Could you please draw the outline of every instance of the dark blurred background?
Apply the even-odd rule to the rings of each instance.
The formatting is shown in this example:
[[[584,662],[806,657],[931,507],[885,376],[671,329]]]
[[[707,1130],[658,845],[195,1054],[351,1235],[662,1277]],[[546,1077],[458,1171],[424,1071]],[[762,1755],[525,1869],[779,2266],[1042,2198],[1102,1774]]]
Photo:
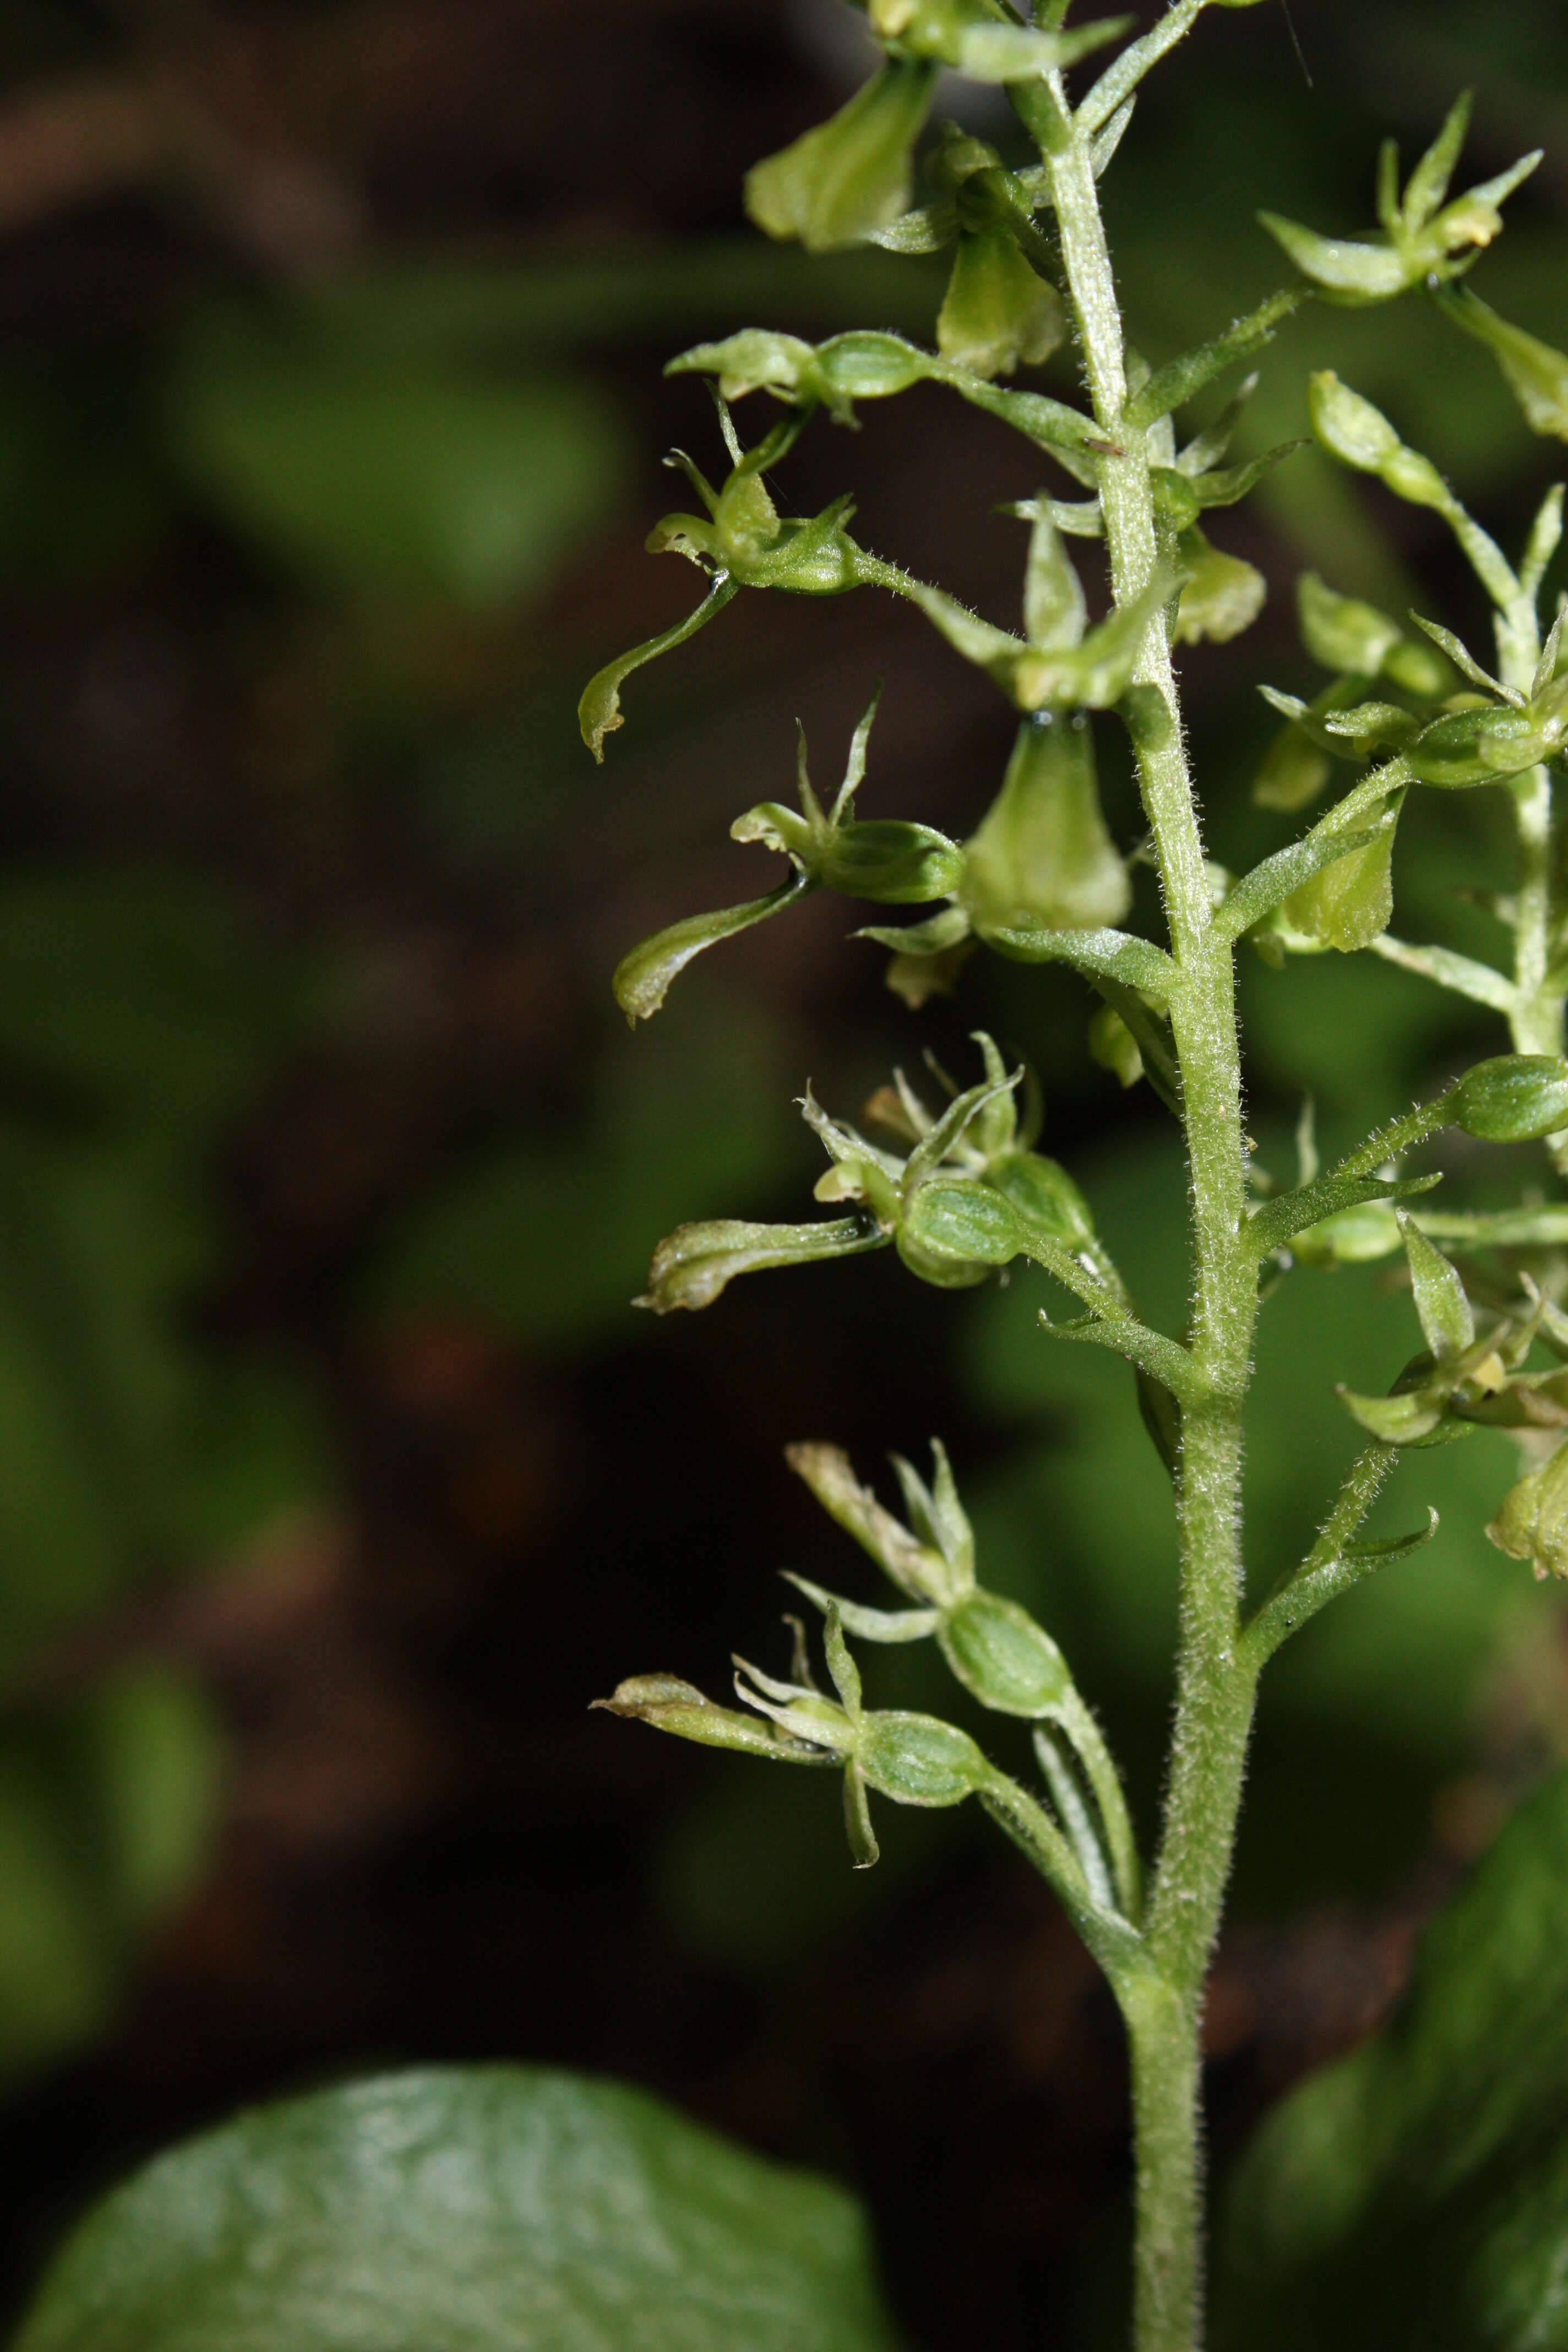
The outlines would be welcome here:
[[[1182,1317],[1182,1179],[1172,1123],[1089,1060],[1084,993],[1070,977],[971,964],[956,998],[911,1015],[826,899],[709,959],[635,1039],[609,1000],[609,970],[644,931],[774,878],[728,821],[789,786],[797,715],[828,786],[873,681],[887,680],[862,806],[967,832],[996,787],[1011,732],[1003,704],[900,607],[743,596],[683,655],[634,678],[602,772],[575,740],[575,694],[599,662],[690,609],[698,583],[640,543],[673,494],[666,446],[722,463],[702,386],[658,373],[683,344],[746,324],[931,331],[941,265],[768,249],[740,213],[744,168],[839,102],[863,70],[857,18],[835,0],[9,0],[0,22],[0,2052],[5,2308],[92,2192],[171,2137],[279,2090],[415,2058],[516,2056],[626,2074],[767,2150],[832,2167],[868,2198],[895,2307],[929,2352],[1119,2340],[1126,2160],[1123,2064],[1113,2010],[1049,1898],[980,1821],[882,1811],[883,1866],[852,1876],[831,1794],[584,1712],[623,1673],[670,1666],[722,1696],[731,1646],[777,1664],[784,1565],[870,1597],[864,1564],[787,1476],[785,1440],[835,1438],[870,1468],[942,1432],[981,1531],[983,1574],[1046,1617],[1117,1741],[1146,1825],[1156,1789],[1173,1620],[1169,1493],[1119,1364],[1040,1339],[1031,1283],[954,1297],[919,1288],[886,1256],[742,1285],[709,1315],[657,1325],[627,1310],[653,1242],[687,1215],[805,1215],[815,1155],[789,1105],[806,1079],[843,1113],[927,1045],[966,1076],[979,1024],[1030,1056],[1047,1088],[1046,1147],[1069,1162],[1155,1317]],[[1481,1537],[1512,1458],[1490,1434],[1401,1472],[1386,1526],[1444,1510],[1437,1543],[1339,1607],[1271,1672],[1210,2028],[1216,2162],[1282,2086],[1366,2031],[1397,1991],[1415,1928],[1543,1766],[1568,1755],[1568,1647],[1560,1610]],[[1340,229],[1365,221],[1377,138],[1425,145],[1458,86],[1479,85],[1470,180],[1545,146],[1486,278],[1499,308],[1568,342],[1568,29],[1557,0],[1298,0],[1268,5],[1214,16],[1145,95],[1105,194],[1133,332],[1157,362],[1279,282],[1258,205]],[[1184,657],[1213,848],[1233,866],[1285,837],[1247,795],[1271,724],[1252,684],[1305,687],[1290,591],[1304,566],[1400,612],[1415,598],[1482,642],[1479,604],[1431,517],[1370,498],[1304,454],[1213,534],[1267,572],[1271,603],[1247,641]],[[1027,446],[929,390],[807,435],[784,478],[799,512],[853,487],[863,541],[1010,619],[1022,541],[991,509],[1040,488]],[[1254,1134],[1281,1168],[1303,1090],[1332,1143],[1499,1038],[1489,1021],[1363,958],[1244,975]],[[1249,446],[1301,432],[1307,365],[1337,365],[1516,538],[1552,472],[1479,352],[1413,305],[1300,317],[1268,355]],[[1248,1465],[1259,1578],[1310,1533],[1352,1441],[1331,1383],[1385,1381],[1415,1345],[1408,1297],[1383,1267],[1295,1275],[1267,1308]],[[1400,843],[1399,929],[1485,941],[1469,887],[1507,884],[1493,795],[1426,795]],[[879,1694],[947,1705],[924,1658],[873,1659]],[[1105,791],[1123,845],[1140,828],[1109,729]],[[1006,116],[969,91],[964,120],[1006,145]],[[1455,1168],[1473,1198],[1520,1171]]]

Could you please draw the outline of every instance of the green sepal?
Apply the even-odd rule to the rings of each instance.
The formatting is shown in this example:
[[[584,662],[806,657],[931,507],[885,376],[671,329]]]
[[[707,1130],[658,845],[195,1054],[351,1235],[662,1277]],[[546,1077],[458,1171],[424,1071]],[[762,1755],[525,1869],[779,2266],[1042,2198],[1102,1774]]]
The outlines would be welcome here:
[[[1333,592],[1315,572],[1300,574],[1297,585],[1299,619],[1303,645],[1315,661],[1334,673],[1369,678],[1383,676],[1409,693],[1427,699],[1442,695],[1452,682],[1447,666],[1429,646],[1409,635],[1395,620],[1365,602]]]
[[[732,402],[760,389],[794,406],[822,403],[840,423],[853,422],[853,401],[894,396],[926,378],[931,365],[929,355],[896,334],[849,331],[814,346],[795,336],[749,328],[719,342],[696,345],[666,364],[665,374],[702,373],[714,377],[721,398]]]
[[[1080,1189],[1059,1163],[1037,1152],[1016,1150],[993,1159],[987,1170],[987,1181],[1005,1197],[1028,1227],[1051,1238],[1079,1248],[1094,1242],[1095,1236],[1091,1214]]]
[[[1302,437],[1276,445],[1257,457],[1236,466],[1187,474],[1180,467],[1173,470],[1189,480],[1200,511],[1234,505],[1248,495],[1274,467],[1307,444]]]
[[[1401,706],[1380,700],[1346,704],[1341,697],[1321,697],[1312,704],[1265,685],[1258,689],[1264,699],[1320,748],[1346,762],[1358,764],[1377,754],[1403,751],[1423,732],[1422,720]]]
[[[801,857],[810,880],[836,892],[886,905],[922,904],[947,897],[960,887],[965,869],[963,851],[932,828],[899,819],[838,823],[809,851],[789,845],[788,854]],[[776,814],[794,815],[764,803],[738,821],[731,831],[736,841],[765,840],[770,847],[784,845],[769,837],[767,827]]]
[[[961,906],[947,907],[919,923],[903,925],[875,925],[860,927],[851,936],[870,940],[900,954],[920,959],[944,955],[969,939],[971,926],[967,913]]]
[[[846,1631],[858,1638],[881,1644],[901,1644],[928,1637],[936,1631],[941,1613],[934,1608],[886,1612],[844,1599],[792,1572],[785,1571],[785,1579],[825,1613],[836,1608]]]
[[[1392,150],[1384,146],[1380,186],[1381,242],[1328,238],[1271,213],[1259,213],[1258,220],[1328,300],[1356,306],[1385,300],[1422,284],[1436,288],[1468,270],[1479,252],[1492,243],[1504,226],[1500,205],[1540,163],[1539,150],[1445,205],[1433,190],[1446,190],[1468,123],[1468,94],[1452,110],[1439,136],[1412,175],[1402,207],[1393,204]]]
[[[810,251],[824,252],[860,242],[906,211],[910,202],[913,152],[934,93],[937,68],[932,62],[889,59],[836,115],[752,168],[745,179],[745,208],[755,225],[775,239],[799,239]]]
[[[1024,593],[1025,634],[1029,645],[1053,652],[1077,649],[1083,643],[1088,623],[1087,605],[1081,581],[1053,518],[1044,504],[1036,500],[1026,565]]]
[[[1126,913],[1132,898],[1126,868],[1109,835],[1100,803],[1091,725],[1085,716],[1058,717],[1047,712],[1020,726],[1000,793],[965,848],[960,896],[975,929],[1085,929],[1112,926]]]
[[[848,1457],[840,1447],[818,1444],[796,1444],[785,1448],[785,1460],[831,1517],[864,1549],[902,1592],[918,1601],[944,1607],[973,1586],[973,1538],[950,1524],[927,1528],[932,1540],[922,1540],[884,1507],[871,1490],[858,1480]],[[801,1583],[801,1589],[816,1600],[816,1588]]]
[[[679,1308],[694,1310],[709,1307],[732,1279],[742,1274],[859,1254],[884,1245],[889,1236],[866,1216],[792,1225],[720,1220],[691,1223],[679,1228],[658,1244],[651,1263],[647,1293],[633,1303],[660,1315]]]
[[[1395,1212],[1407,1261],[1417,1315],[1428,1349],[1439,1366],[1462,1354],[1475,1343],[1475,1318],[1458,1271],[1403,1212]]]
[[[1374,404],[1342,383],[1333,371],[1320,371],[1309,379],[1309,412],[1314,436],[1327,453],[1352,469],[1378,474],[1387,486],[1410,503],[1444,509],[1451,494],[1431,462],[1405,446],[1393,425]]]
[[[1173,634],[1179,643],[1228,642],[1247,629],[1261,612],[1268,594],[1264,575],[1248,562],[1214,548],[1195,525],[1183,531],[1177,541],[1177,553],[1186,575],[1178,604]]]
[[[616,1002],[631,1022],[649,1019],[658,1011],[674,979],[700,952],[719,941],[733,936],[779,912],[810,891],[812,878],[798,870],[765,898],[739,906],[684,919],[641,943],[623,959],[615,971],[613,987]]]
[[[686,619],[615,659],[595,674],[583,692],[577,709],[582,739],[598,763],[603,761],[605,736],[621,727],[619,689],[631,672],[688,641],[736,594],[738,583],[721,572],[714,579],[705,601]]]
[[[1032,268],[1009,229],[998,226],[960,236],[946,292],[937,320],[937,347],[945,359],[985,380],[1014,373],[1018,365],[1040,365],[1063,341],[1067,330],[1066,310],[1058,290]]]
[[[1022,712],[1103,709],[1119,703],[1130,685],[1152,619],[1178,592],[1179,575],[1161,572],[1139,597],[1120,607],[1086,633],[1079,646],[1053,648],[1032,646],[980,619],[943,592],[905,579],[896,590],[917,604],[960,655],[986,672]]]
[[[1146,1072],[1141,1048],[1123,1015],[1114,1005],[1104,1002],[1091,1016],[1088,1032],[1088,1045],[1091,1060],[1115,1076],[1124,1090],[1142,1080]]]
[[[1353,1419],[1378,1441],[1402,1449],[1452,1442],[1473,1433],[1471,1424],[1447,1418],[1447,1398],[1417,1391],[1378,1397],[1361,1395],[1342,1386],[1336,1391]]]
[[[1106,19],[1072,32],[1041,31],[1019,24],[985,0],[867,0],[868,13],[879,39],[895,45],[900,54],[940,61],[975,81],[1005,83],[1034,79],[1065,68],[1124,33],[1135,20],[1129,16]]]
[[[1413,276],[1405,255],[1393,247],[1328,237],[1269,211],[1259,211],[1258,221],[1313,286],[1331,299],[1357,305],[1385,300],[1419,283],[1424,272],[1417,268]]]
[[[1300,1264],[1316,1266],[1340,1266],[1374,1262],[1392,1254],[1400,1247],[1400,1233],[1394,1210],[1384,1194],[1376,1198],[1336,1213],[1299,1232],[1290,1241],[1290,1255]]]
[[[1565,486],[1558,482],[1548,490],[1533,520],[1519,575],[1522,593],[1533,604],[1563,537]]]
[[[1310,805],[1325,792],[1332,777],[1331,758],[1305,729],[1290,722],[1274,738],[1254,781],[1252,797],[1256,804],[1283,814],[1294,814]],[[1359,681],[1342,678],[1325,689],[1306,708],[1313,718],[1321,717],[1328,708],[1342,707],[1353,697]]]
[[[1568,1444],[1562,1445],[1542,1465],[1521,1477],[1509,1491],[1486,1530],[1489,1539],[1511,1558],[1531,1560],[1537,1577],[1568,1578]]]
[[[927,257],[949,247],[958,234],[958,207],[952,198],[942,198],[931,204],[910,209],[884,227],[871,232],[868,241],[881,248],[906,256]]]
[[[694,1686],[673,1675],[655,1675],[624,1679],[611,1697],[590,1702],[592,1707],[644,1723],[650,1727],[698,1743],[792,1763],[823,1764],[838,1761],[834,1750],[813,1745],[755,1716],[718,1706]]]

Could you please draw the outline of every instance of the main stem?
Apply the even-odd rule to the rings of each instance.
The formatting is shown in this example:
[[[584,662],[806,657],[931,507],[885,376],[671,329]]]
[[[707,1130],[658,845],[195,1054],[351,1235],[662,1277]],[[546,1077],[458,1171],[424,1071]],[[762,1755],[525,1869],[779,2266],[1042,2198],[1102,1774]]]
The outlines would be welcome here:
[[[1162,1841],[1148,1906],[1143,1967],[1121,1987],[1131,2044],[1136,2160],[1134,2342],[1138,2352],[1196,2352],[1203,2310],[1200,2037],[1203,1990],[1228,1878],[1255,1691],[1255,1669],[1237,1654],[1241,1592],[1241,1420],[1257,1305],[1257,1265],[1247,1240],[1233,955],[1214,931],[1205,865],[1164,621],[1155,619],[1134,675],[1163,698],[1165,717],[1139,727],[1140,784],[1155,845],[1177,978],[1170,1002],[1188,1152],[1194,1276],[1191,1346],[1200,1394],[1185,1406],[1175,1488],[1181,1585],[1177,1691]],[[1115,453],[1100,458],[1100,488],[1115,598],[1123,604],[1145,588],[1160,559],[1145,436],[1126,426],[1122,330],[1088,147],[1057,82],[1027,111],[1046,157],[1095,418]]]

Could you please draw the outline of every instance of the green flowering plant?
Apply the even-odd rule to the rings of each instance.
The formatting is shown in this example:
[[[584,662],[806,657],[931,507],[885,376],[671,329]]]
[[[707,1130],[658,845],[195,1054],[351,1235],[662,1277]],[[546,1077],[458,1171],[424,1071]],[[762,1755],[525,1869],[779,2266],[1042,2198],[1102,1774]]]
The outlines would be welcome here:
[[[1311,436],[1332,460],[1443,519],[1492,605],[1497,649],[1488,660],[1426,615],[1394,618],[1309,572],[1298,584],[1301,637],[1329,682],[1309,700],[1263,688],[1283,722],[1257,778],[1258,803],[1289,821],[1346,781],[1327,811],[1238,879],[1211,863],[1183,733],[1173,648],[1240,636],[1264,603],[1265,581],[1203,528],[1299,445],[1227,462],[1254,373],[1211,425],[1184,434],[1177,418],[1205,387],[1253,358],[1303,301],[1377,304],[1414,292],[1493,352],[1532,430],[1568,439],[1568,360],[1488,308],[1467,282],[1540,155],[1450,196],[1471,108],[1462,97],[1403,186],[1392,142],[1378,165],[1375,232],[1350,240],[1263,215],[1298,278],[1195,349],[1151,367],[1124,333],[1098,200],[1141,83],[1210,2],[1180,0],[1075,96],[1068,69],[1127,29],[1121,19],[1066,30],[1064,0],[1043,0],[1027,24],[996,0],[868,0],[883,61],[856,99],[748,176],[747,206],[764,232],[820,250],[858,241],[954,259],[931,345],[861,331],[816,344],[756,328],[682,353],[670,370],[710,381],[732,469],[717,491],[680,456],[706,513],[668,517],[648,541],[704,571],[708,596],[686,624],[611,664],[584,693],[584,738],[601,758],[626,677],[752,590],[823,595],[877,587],[915,605],[955,656],[984,672],[1020,716],[1013,757],[966,841],[855,811],[872,712],[860,722],[842,790],[826,814],[800,763],[800,811],[764,803],[733,828],[789,861],[785,880],[750,905],[681,921],[628,955],[615,982],[624,1010],[647,1018],[689,957],[819,888],[925,912],[859,932],[893,953],[889,980],[912,1007],[955,986],[975,949],[1074,969],[1092,993],[1091,1051],[1127,1085],[1148,1081],[1183,1127],[1189,1164],[1194,1284],[1187,1329],[1165,1335],[1142,1321],[1070,1175],[1041,1152],[1028,1080],[981,1035],[984,1076],[933,1112],[900,1075],[868,1110],[901,1152],[804,1102],[831,1163],[816,1197],[846,1213],[802,1225],[692,1224],[659,1244],[644,1305],[703,1308],[742,1273],[891,1245],[919,1279],[962,1288],[1023,1260],[1049,1274],[1082,1310],[1045,1328],[1123,1355],[1173,1484],[1183,1590],[1176,1708],[1160,1842],[1147,1866],[1138,1853],[1114,1763],[1049,1631],[978,1582],[973,1535],[940,1445],[932,1486],[898,1462],[906,1517],[894,1517],[831,1444],[793,1446],[792,1466],[903,1596],[892,1611],[795,1580],[822,1621],[835,1698],[816,1691],[799,1632],[791,1681],[743,1668],[737,1713],[665,1676],[633,1678],[606,1705],[674,1735],[782,1759],[841,1765],[853,1860],[876,1859],[866,1792],[915,1805],[980,1800],[1051,1883],[1113,1986],[1130,2033],[1136,2149],[1135,2341],[1141,2352],[1192,2352],[1203,2308],[1198,2040],[1205,1976],[1220,1916],[1260,1670],[1277,1647],[1337,1594],[1429,1535],[1369,1542],[1361,1528],[1398,1454],[1500,1425],[1518,1434],[1527,1466],[1489,1530],[1507,1553],[1568,1574],[1568,1444],[1540,1459],[1568,1424],[1568,1319],[1522,1262],[1568,1237],[1568,1202],[1533,1196],[1516,1210],[1444,1213],[1405,1158],[1447,1129],[1485,1144],[1544,1143],[1551,1169],[1568,1169],[1568,902],[1553,855],[1553,793],[1568,747],[1568,601],[1545,585],[1563,531],[1563,489],[1549,493],[1516,565],[1380,409],[1325,370],[1307,388]],[[1510,1045],[1323,1171],[1305,1119],[1294,1186],[1268,1183],[1245,1141],[1234,969],[1243,946],[1269,959],[1366,950],[1489,1008]],[[858,544],[847,498],[804,522],[783,521],[763,480],[817,415],[833,425],[923,380],[1009,424],[1034,452],[1041,486],[1010,509],[1028,526],[1019,628],[982,617]],[[1382,1258],[1402,1252],[1425,1344],[1384,1398],[1342,1389],[1368,1441],[1310,1551],[1251,1607],[1242,1597],[1241,1424],[1261,1303],[1294,1266]],[[1518,861],[1510,971],[1392,933],[1397,824],[1412,791],[1500,789],[1512,807]],[[1038,1789],[1001,1775],[969,1736],[929,1719],[867,1714],[848,1645],[931,1640],[972,1698],[1034,1724]],[[1114,721],[1130,740],[1162,895],[1163,936],[1130,929],[1131,875],[1099,801],[1095,730]],[[941,131],[918,190],[916,152],[940,66],[1003,85],[1039,160],[1019,169],[970,132]],[[1070,343],[1088,394],[1082,407],[1007,381]],[[748,451],[730,412],[761,393],[787,413]],[[1110,605],[1091,626],[1077,547],[1105,561]]]

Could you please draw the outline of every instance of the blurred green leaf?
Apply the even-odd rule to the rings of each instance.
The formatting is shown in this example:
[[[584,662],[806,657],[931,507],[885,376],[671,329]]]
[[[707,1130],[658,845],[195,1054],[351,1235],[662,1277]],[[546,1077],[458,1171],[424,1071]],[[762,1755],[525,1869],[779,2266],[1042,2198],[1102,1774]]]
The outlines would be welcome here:
[[[0,1727],[0,2082],[57,2056],[103,2025],[128,1977],[137,1941],[184,1894],[205,1861],[216,1821],[223,1748],[208,1706],[193,1684],[161,1668],[123,1671],[89,1696],[43,1713],[14,1713]]]
[[[293,325],[226,306],[197,314],[172,354],[159,390],[159,413],[172,463],[229,526],[288,569],[337,589],[372,596],[426,596],[483,606],[535,588],[615,509],[626,476],[623,438],[605,398],[586,381],[505,378],[428,359],[315,340]]]
[[[170,876],[54,873],[13,876],[0,887],[0,1542],[8,1568],[0,1593],[0,1664],[13,1662],[54,1624],[79,1616],[154,1567],[230,1543],[325,1481],[318,1409],[291,1370],[225,1359],[195,1346],[184,1324],[191,1302],[222,1255],[207,1165],[221,1126],[256,1089],[297,1027],[300,993],[293,975],[268,971],[221,895]]]
[[[1568,2343],[1568,2313],[1560,2286],[1568,2255],[1568,2150],[1562,2122],[1568,2094],[1568,1775],[1559,1775],[1521,1808],[1461,1894],[1425,1933],[1405,2000],[1378,2037],[1309,2082],[1268,2118],[1230,2186],[1217,2290],[1221,2345],[1268,2344],[1278,2352],[1549,2352]]]
[[[264,953],[228,898],[211,877],[152,867],[99,868],[80,865],[14,869],[0,878],[0,1095],[32,1110],[155,1129],[171,1140],[198,1143],[250,1095],[297,1029],[306,1004],[299,970]]]
[[[571,2352],[890,2352],[894,2337],[879,2304],[860,2210],[846,2193],[820,2177],[773,2164],[698,2126],[641,2091],[567,2075],[498,2066],[396,2075],[260,2109],[158,2160],[92,2213],[58,2258],[16,2345],[23,2352],[255,2352],[286,2344],[291,2352],[513,2352],[525,2343]]]

